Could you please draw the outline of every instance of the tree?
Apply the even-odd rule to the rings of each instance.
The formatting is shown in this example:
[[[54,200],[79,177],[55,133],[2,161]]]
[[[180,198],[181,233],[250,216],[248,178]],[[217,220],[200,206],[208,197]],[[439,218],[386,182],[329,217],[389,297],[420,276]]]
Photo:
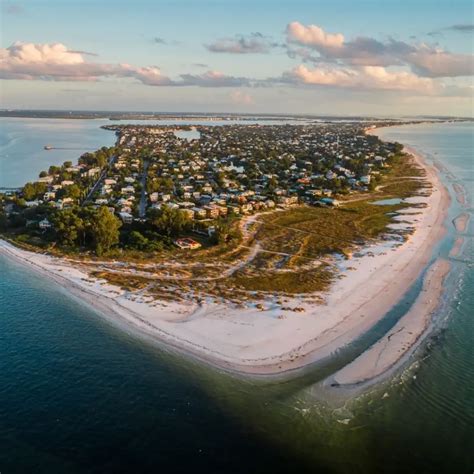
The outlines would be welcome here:
[[[48,173],[49,175],[53,175],[57,174],[61,171],[60,167],[52,165],[49,168]]]
[[[128,241],[128,243],[131,248],[135,248],[139,250],[146,250],[148,246],[149,242],[149,240],[138,231],[132,231],[129,236]]]
[[[84,222],[73,209],[66,209],[56,213],[53,217],[52,221],[57,237],[61,244],[69,246],[73,246],[78,243],[79,237],[84,232],[85,226]]]
[[[241,239],[241,233],[239,229],[234,225],[232,221],[224,220],[219,220],[215,227],[215,231],[213,235],[213,239],[216,244],[224,244],[236,239]]]
[[[41,171],[39,174],[39,177],[42,178],[47,177],[48,175],[47,171],[43,171],[45,170]]]
[[[29,182],[24,185],[22,192],[23,197],[26,201],[30,201],[36,198],[43,196],[47,189],[46,183],[36,182],[33,183]]]
[[[94,215],[91,222],[91,231],[94,241],[96,254],[100,256],[101,255],[119,242],[119,230],[122,224],[120,220],[112,214],[106,206],[102,206]]]
[[[82,193],[81,188],[76,184],[71,184],[73,185],[66,186],[64,189],[65,193],[65,197],[69,197],[75,200],[79,199]]]
[[[168,236],[176,235],[190,227],[191,221],[187,214],[180,210],[165,205],[159,211],[152,214],[151,221],[158,231]]]

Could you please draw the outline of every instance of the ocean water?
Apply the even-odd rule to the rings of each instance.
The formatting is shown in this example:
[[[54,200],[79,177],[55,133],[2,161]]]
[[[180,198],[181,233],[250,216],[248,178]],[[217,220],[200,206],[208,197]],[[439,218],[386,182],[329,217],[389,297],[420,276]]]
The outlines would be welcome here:
[[[145,473],[154,472],[239,473],[471,473],[474,467],[472,448],[474,437],[474,276],[472,252],[473,225],[471,221],[462,254],[454,261],[440,311],[436,314],[433,335],[399,373],[367,393],[350,399],[326,400],[319,391],[320,382],[332,368],[310,370],[303,377],[287,382],[268,382],[240,380],[159,349],[110,324],[55,284],[0,255],[0,473]],[[447,125],[398,127],[385,130],[384,137],[413,145],[447,167],[442,177],[451,191],[454,182],[472,190],[473,168],[473,125]],[[456,235],[452,228],[435,252],[446,256]],[[20,122],[16,122],[17,156],[27,153]],[[353,358],[364,347],[364,342],[335,362],[333,368]],[[51,142],[58,129],[37,136],[40,144]],[[453,199],[447,223],[461,211],[460,205]],[[22,172],[3,185],[12,187],[22,180]],[[97,121],[84,125],[84,131],[95,130]],[[468,193],[468,212],[472,213],[472,194]],[[415,287],[406,300],[417,296]],[[69,132],[61,130],[66,144]],[[99,131],[107,142],[109,132]],[[0,171],[6,166],[1,155]]]
[[[47,169],[52,165],[59,165],[66,161],[76,162],[78,157],[87,151],[92,151],[104,146],[112,146],[116,140],[113,132],[103,130],[99,126],[109,122],[104,120],[75,120],[10,118],[0,117],[0,188],[9,187],[21,187],[25,182],[37,179],[40,172]],[[59,149],[44,150],[44,145],[50,145]]]

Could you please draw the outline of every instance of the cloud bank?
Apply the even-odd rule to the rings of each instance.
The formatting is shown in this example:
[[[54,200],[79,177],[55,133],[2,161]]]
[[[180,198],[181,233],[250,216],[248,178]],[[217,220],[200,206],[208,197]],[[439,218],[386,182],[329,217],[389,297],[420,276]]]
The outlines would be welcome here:
[[[131,78],[144,84],[152,86],[188,86],[211,87],[234,87],[249,84],[249,79],[229,76],[216,71],[209,71],[201,75],[182,74],[178,80],[174,80],[163,74],[157,66],[138,67],[127,64],[111,64],[87,61],[83,56],[92,54],[68,49],[65,45],[60,43],[46,44],[40,44],[16,42],[9,47],[0,49],[0,78],[5,79],[31,80],[70,81],[95,81],[109,77],[124,78]]]
[[[410,68],[413,73],[428,77],[452,77],[469,76],[474,74],[474,60],[472,55],[452,53],[426,44],[415,45],[392,39],[383,42],[369,37],[360,37],[347,41],[341,33],[326,33],[321,27],[314,25],[304,25],[295,21],[287,25],[286,33],[290,56],[299,57],[308,62],[332,62],[340,65],[351,66],[405,66]],[[469,25],[457,25],[464,28]],[[297,49],[291,47],[296,45]]]
[[[428,78],[421,78],[409,72],[389,72],[385,68],[377,66],[364,66],[358,69],[332,68],[317,68],[311,69],[303,65],[299,65],[291,71],[284,74],[283,78],[287,81],[310,85],[339,87],[364,90],[381,90],[410,91],[425,94],[432,94],[436,90],[432,80]]]

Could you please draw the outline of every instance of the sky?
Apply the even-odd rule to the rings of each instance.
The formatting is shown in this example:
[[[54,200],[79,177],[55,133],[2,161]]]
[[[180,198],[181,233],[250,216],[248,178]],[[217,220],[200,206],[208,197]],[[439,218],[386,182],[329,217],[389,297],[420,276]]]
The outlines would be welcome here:
[[[14,1],[0,0],[0,108],[35,109],[117,110],[168,112],[214,112],[397,116],[406,115],[438,115],[473,116],[474,34],[474,3],[470,0],[252,0],[132,0],[34,0]]]

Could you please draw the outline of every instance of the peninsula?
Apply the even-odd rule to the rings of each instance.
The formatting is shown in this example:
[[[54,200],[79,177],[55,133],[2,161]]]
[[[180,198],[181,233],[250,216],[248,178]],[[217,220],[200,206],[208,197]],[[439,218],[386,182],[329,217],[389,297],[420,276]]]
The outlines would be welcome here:
[[[420,276],[432,258],[433,247],[442,234],[449,198],[434,169],[415,153],[407,153],[400,144],[383,142],[370,132],[393,122],[355,122],[307,124],[198,126],[112,125],[104,127],[117,133],[116,146],[81,155],[77,164],[69,162],[42,172],[37,182],[27,183],[20,191],[4,193],[1,198],[1,251],[56,280],[118,324],[125,323],[161,343],[228,370],[257,375],[283,373],[323,359],[369,330],[389,311]],[[424,289],[439,297],[440,283],[447,271],[431,272]],[[410,333],[406,351],[419,339]],[[401,356],[397,352],[386,365],[391,366]],[[418,324],[420,336],[427,324]],[[344,376],[354,384],[354,377]]]

